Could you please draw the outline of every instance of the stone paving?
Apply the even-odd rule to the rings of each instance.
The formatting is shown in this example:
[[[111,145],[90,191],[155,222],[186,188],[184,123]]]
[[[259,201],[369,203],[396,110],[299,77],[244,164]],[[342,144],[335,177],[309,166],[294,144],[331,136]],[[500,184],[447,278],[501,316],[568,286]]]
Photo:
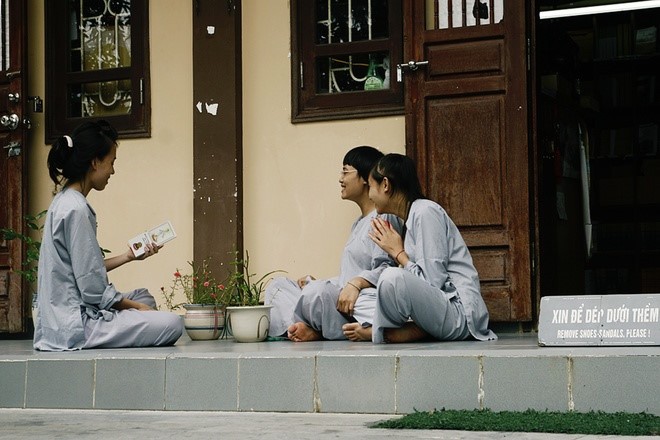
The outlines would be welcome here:
[[[373,439],[425,439],[482,440],[500,439],[513,440],[597,440],[628,439],[643,440],[658,439],[654,437],[594,436],[535,433],[484,432],[429,430],[392,430],[374,429],[367,427],[372,423],[393,417],[388,415],[332,414],[205,412],[153,411],[127,411],[0,409],[0,438],[20,440],[25,439],[105,439],[208,439],[212,438],[249,440],[314,439],[362,440]]]

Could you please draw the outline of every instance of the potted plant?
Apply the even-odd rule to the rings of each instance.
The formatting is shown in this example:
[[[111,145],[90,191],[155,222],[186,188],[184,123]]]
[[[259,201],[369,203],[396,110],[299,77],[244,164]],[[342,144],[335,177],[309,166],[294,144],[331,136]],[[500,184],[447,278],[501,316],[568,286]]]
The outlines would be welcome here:
[[[10,228],[0,228],[0,236],[6,240],[20,239],[25,245],[26,252],[24,260],[21,264],[23,269],[15,271],[23,276],[32,292],[32,318],[34,327],[36,327],[36,322],[39,312],[37,299],[38,263],[40,255],[41,238],[44,225],[43,220],[48,211],[44,210],[34,215],[29,214],[24,216],[26,226],[32,233],[32,235],[37,235],[38,239],[33,238],[31,235],[26,235],[18,232]],[[111,251],[101,247],[101,252],[104,256]]]
[[[47,214],[47,209],[35,215],[28,215],[24,216],[26,227],[40,238],[35,239],[30,236],[18,232],[10,228],[0,228],[0,235],[6,240],[20,239],[24,244],[26,252],[24,260],[22,263],[22,269],[16,271],[26,280],[29,287],[33,289],[32,300],[32,315],[33,323],[36,327],[36,320],[38,315],[37,296],[35,289],[38,276],[38,263],[41,243],[40,239],[43,228],[42,218]]]
[[[237,256],[233,263],[234,269],[228,278],[227,287],[230,291],[229,304],[227,308],[228,318],[227,317],[228,327],[237,342],[259,342],[267,339],[270,322],[270,311],[271,305],[262,305],[262,296],[266,285],[270,279],[269,276],[275,273],[284,271],[276,270],[269,272],[258,278],[255,273],[250,273],[249,264],[249,253],[246,251],[244,260]]]
[[[224,307],[229,299],[229,292],[222,283],[217,282],[210,272],[208,261],[204,260],[201,265],[197,265],[193,262],[189,262],[192,272],[184,274],[177,268],[169,291],[161,287],[166,306],[172,311],[183,307],[186,311],[184,315],[184,326],[189,337],[193,340],[217,340],[224,331],[225,325],[225,316]],[[183,292],[186,302],[178,304],[174,303],[174,298],[178,292]]]

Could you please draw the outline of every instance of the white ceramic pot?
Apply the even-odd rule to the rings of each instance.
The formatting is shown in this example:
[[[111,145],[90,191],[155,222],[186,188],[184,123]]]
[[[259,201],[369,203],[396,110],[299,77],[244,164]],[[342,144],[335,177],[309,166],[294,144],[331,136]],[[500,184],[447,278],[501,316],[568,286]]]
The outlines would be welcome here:
[[[227,307],[228,319],[228,327],[237,342],[259,342],[263,341],[267,338],[270,321],[270,313],[271,305],[261,305],[257,306],[233,307]]]
[[[211,305],[191,304],[185,304],[184,307],[186,310],[184,317],[184,326],[187,333],[192,340],[213,340],[218,339],[224,327],[225,317],[224,311],[219,307]]]

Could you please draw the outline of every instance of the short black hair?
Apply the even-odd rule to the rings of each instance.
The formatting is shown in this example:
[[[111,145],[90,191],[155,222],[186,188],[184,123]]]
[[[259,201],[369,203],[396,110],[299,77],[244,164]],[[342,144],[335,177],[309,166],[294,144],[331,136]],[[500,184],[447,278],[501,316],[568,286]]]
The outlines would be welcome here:
[[[359,176],[366,181],[368,181],[369,174],[378,161],[385,155],[374,147],[368,146],[359,146],[353,148],[346,153],[343,160],[343,165],[349,165],[353,167],[357,170]]]

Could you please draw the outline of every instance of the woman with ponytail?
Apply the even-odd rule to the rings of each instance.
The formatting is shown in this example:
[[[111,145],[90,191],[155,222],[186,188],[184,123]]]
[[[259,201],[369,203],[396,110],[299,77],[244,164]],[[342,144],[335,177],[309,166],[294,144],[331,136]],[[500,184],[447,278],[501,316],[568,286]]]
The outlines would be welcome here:
[[[60,137],[52,144],[47,163],[50,177],[56,185],[63,187],[52,201],[45,221],[38,268],[38,301],[39,311],[34,334],[34,349],[55,351],[91,348],[160,346],[174,344],[184,330],[179,315],[156,311],[156,301],[146,289],[138,289],[126,294],[119,293],[108,280],[107,272],[136,259],[142,260],[157,253],[158,247],[149,245],[143,257],[135,258],[129,247],[125,253],[105,260],[96,237],[96,215],[86,198],[92,190],[103,191],[114,172],[118,133],[105,121],[83,123],[69,135]]]

